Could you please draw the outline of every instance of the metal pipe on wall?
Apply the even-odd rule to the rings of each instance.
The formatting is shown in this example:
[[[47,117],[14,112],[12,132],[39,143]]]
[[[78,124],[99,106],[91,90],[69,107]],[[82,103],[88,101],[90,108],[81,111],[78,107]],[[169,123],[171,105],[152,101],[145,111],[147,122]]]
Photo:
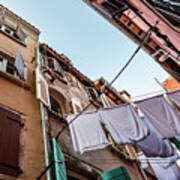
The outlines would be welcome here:
[[[41,118],[43,135],[44,149],[45,161],[45,165],[47,168],[50,162],[48,152],[47,134],[46,124],[45,113],[45,108],[42,102],[40,100],[40,106]],[[38,42],[36,51],[37,59],[37,67],[39,70],[40,72],[41,70],[40,54],[39,49],[39,40]],[[47,170],[46,176],[46,180],[51,180],[50,172],[48,171]]]

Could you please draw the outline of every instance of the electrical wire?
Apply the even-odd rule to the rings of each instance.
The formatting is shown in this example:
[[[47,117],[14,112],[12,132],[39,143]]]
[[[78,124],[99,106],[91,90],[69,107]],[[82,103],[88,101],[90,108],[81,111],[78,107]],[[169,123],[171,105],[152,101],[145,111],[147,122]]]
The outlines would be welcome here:
[[[149,29],[144,37],[141,41],[138,47],[134,52],[126,63],[121,69],[118,73],[111,81],[108,85],[103,87],[101,90],[101,91],[98,96],[85,107],[83,109],[80,113],[75,115],[75,117],[68,123],[70,124],[65,125],[57,134],[55,138],[56,138],[57,141],[60,136],[69,126],[71,124],[84,112],[100,97],[103,92],[105,88],[105,87],[109,86],[108,87],[112,86],[114,82],[115,82],[128,66],[132,61],[133,59],[140,50],[144,44],[146,40],[147,39],[149,38],[152,32],[155,27],[156,26],[154,26]]]

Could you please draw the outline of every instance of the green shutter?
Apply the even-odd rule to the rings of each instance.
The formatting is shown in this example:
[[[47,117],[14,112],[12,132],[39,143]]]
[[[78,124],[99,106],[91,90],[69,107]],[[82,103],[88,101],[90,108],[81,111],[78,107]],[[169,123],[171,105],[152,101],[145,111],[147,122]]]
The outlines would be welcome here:
[[[171,138],[170,141],[174,144],[175,144],[176,147],[179,151],[180,149],[180,142],[175,138]]]
[[[53,149],[53,154],[54,162],[55,178],[57,180],[67,180],[66,172],[65,161],[64,156],[58,144],[57,143],[55,138],[52,139]],[[60,160],[63,163],[59,163]]]
[[[105,180],[129,180],[131,179],[125,167],[123,166],[116,168],[102,174],[101,175],[102,179]]]

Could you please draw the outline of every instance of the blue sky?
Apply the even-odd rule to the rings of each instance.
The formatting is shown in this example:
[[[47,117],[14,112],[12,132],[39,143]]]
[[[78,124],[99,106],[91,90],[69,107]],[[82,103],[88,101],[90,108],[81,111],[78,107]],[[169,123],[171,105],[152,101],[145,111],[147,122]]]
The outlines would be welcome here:
[[[59,53],[62,53],[69,57],[76,68],[86,75],[93,81],[102,76],[109,81],[110,81],[125,63],[137,47],[134,43],[102,17],[84,3],[83,0],[55,0],[51,1],[35,0],[26,1],[22,0],[0,0],[1,3],[38,28],[41,32],[40,42],[45,42]],[[168,76],[168,75],[151,57],[141,50],[130,65],[115,83],[114,86],[118,91],[125,89],[133,96],[137,96],[156,91],[162,90],[154,80],[154,76],[163,82]]]

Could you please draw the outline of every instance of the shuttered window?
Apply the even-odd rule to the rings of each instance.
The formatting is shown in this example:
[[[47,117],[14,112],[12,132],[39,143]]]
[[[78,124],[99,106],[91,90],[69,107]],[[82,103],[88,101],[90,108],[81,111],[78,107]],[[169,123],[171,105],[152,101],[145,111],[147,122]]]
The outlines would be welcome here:
[[[116,168],[102,174],[101,175],[102,179],[105,180],[129,180],[131,179],[125,167],[123,166]]]
[[[95,101],[99,103],[99,104],[103,106],[103,104],[100,97],[99,96],[99,95],[95,88],[91,87],[85,87],[86,91],[90,101]]]
[[[62,65],[57,59],[50,57],[48,57],[44,59],[45,63],[44,61],[45,66],[49,67],[51,69],[57,73],[65,80],[66,80],[66,78],[63,70]]]
[[[21,121],[20,116],[16,114],[1,107],[0,108],[0,174],[4,174],[17,177],[20,172],[19,166],[19,162],[20,138],[20,132],[22,124],[20,123]]]

